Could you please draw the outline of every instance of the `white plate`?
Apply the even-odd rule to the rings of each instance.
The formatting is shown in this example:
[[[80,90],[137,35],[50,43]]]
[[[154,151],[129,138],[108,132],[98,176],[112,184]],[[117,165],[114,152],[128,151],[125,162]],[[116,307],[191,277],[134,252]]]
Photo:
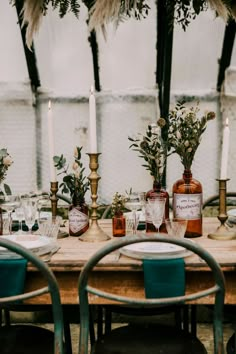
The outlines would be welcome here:
[[[127,245],[120,249],[120,252],[125,255],[132,258],[143,259],[164,259],[181,258],[186,257],[192,254],[192,252],[180,246],[168,243],[161,242],[161,243],[154,242],[150,242],[143,242]]]
[[[21,235],[11,234],[13,235],[4,235],[0,237],[13,241],[30,250],[36,254],[38,255],[42,255],[48,253],[52,251],[56,248],[58,247],[57,243],[53,241],[49,238],[44,236],[26,234]],[[0,247],[0,258],[19,258],[19,256],[7,249],[3,247]]]

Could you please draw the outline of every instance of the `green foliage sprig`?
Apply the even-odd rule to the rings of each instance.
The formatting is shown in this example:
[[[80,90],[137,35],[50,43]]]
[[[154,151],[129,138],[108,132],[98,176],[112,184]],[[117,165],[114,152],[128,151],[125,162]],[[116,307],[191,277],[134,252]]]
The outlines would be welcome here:
[[[139,155],[145,162],[142,166],[146,168],[154,178],[156,181],[160,182],[163,174],[166,162],[167,149],[167,145],[163,140],[161,136],[161,129],[165,126],[166,122],[163,118],[159,118],[156,125],[149,125],[146,131],[145,135],[139,134],[139,137],[135,138],[127,137],[133,143],[129,146],[134,151],[138,151]]]
[[[173,110],[169,111],[169,122],[168,145],[168,150],[172,153],[176,153],[180,156],[181,162],[185,169],[190,169],[197,149],[201,141],[201,137],[205,130],[207,125],[208,121],[215,118],[215,112],[207,112],[202,116],[198,118],[199,107],[197,103],[196,107],[186,108],[185,106],[185,102],[178,102]]]
[[[1,150],[0,148],[0,182],[1,184],[6,177],[6,176],[8,168],[12,165],[13,161],[6,148],[2,148]],[[5,190],[0,189],[0,195],[6,194],[11,194],[11,190],[9,186],[8,185],[4,183],[3,185],[3,189]]]
[[[67,163],[66,159],[63,154],[60,156],[53,156],[54,164],[58,171],[59,171],[58,175],[64,175],[62,184],[60,182],[59,189],[60,187],[63,194],[70,194],[72,201],[75,197],[79,201],[83,202],[87,191],[89,189],[90,183],[84,175],[85,169],[81,161],[81,153],[82,147],[76,147],[74,154],[74,162],[72,166],[73,172],[69,172],[69,166]]]
[[[114,215],[122,213],[125,208],[125,203],[126,199],[125,196],[124,196],[119,193],[117,191],[113,197],[111,207],[113,217]]]

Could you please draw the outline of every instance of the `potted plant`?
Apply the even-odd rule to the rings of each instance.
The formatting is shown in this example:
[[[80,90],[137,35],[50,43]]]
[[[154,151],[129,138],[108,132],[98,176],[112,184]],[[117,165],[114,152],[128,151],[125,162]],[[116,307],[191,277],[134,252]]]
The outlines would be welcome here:
[[[117,192],[116,192],[113,197],[111,208],[113,217],[112,218],[112,223],[113,235],[114,237],[118,237],[125,236],[126,232],[126,221],[123,212],[125,208],[125,197],[119,193]]]
[[[170,111],[169,118],[168,149],[170,153],[177,153],[179,156],[184,168],[183,177],[174,183],[173,188],[173,211],[174,217],[188,220],[187,230],[184,237],[197,237],[202,235],[202,216],[201,212],[202,208],[202,187],[201,183],[192,177],[191,166],[198,147],[201,141],[201,137],[205,130],[209,121],[215,118],[215,112],[207,112],[199,117],[199,112],[200,110],[198,104],[194,107],[187,108],[184,102],[178,102],[173,110]]]
[[[74,161],[72,165],[72,172],[69,171],[69,165],[63,155],[59,156],[54,156],[54,164],[58,171],[59,171],[58,175],[63,175],[63,179],[59,186],[59,188],[63,194],[69,194],[71,198],[72,203],[69,208],[68,218],[69,220],[69,232],[71,236],[80,236],[88,229],[89,225],[88,207],[85,201],[85,195],[89,187],[90,183],[84,175],[84,171],[85,169],[81,160],[82,154],[81,156],[82,147],[76,147],[74,153]]]

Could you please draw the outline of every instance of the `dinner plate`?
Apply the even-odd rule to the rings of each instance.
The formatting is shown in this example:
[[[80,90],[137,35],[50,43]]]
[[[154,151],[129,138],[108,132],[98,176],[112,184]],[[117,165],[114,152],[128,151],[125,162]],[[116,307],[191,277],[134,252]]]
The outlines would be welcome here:
[[[34,235],[29,234],[21,235],[14,234],[10,235],[5,235],[1,236],[1,237],[12,241],[17,243],[31,251],[39,256],[50,252],[53,252],[58,246],[56,242],[45,236]],[[0,247],[0,258],[19,258],[20,256],[13,252],[3,247]]]
[[[120,249],[120,251],[122,254],[132,258],[141,259],[166,259],[181,258],[186,257],[192,254],[192,252],[180,246],[174,244],[162,242],[150,242],[143,242],[127,245]]]

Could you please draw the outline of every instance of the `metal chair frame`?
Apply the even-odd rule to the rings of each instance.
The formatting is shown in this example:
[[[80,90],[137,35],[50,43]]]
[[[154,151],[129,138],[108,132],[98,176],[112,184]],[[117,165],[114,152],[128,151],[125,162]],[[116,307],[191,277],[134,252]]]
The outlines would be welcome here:
[[[49,294],[51,299],[51,303],[54,322],[54,354],[64,354],[63,339],[63,314],[62,310],[59,290],[58,286],[57,281],[54,275],[47,265],[37,256],[30,251],[18,244],[14,242],[10,241],[6,239],[0,238],[0,246],[4,247],[18,254],[33,264],[41,273],[47,282],[47,286],[39,288],[35,290],[29,292],[25,292],[21,294],[13,296],[5,297],[0,298],[0,305],[1,307],[21,301],[36,297],[45,294]]]
[[[213,321],[214,341],[215,354],[224,353],[223,342],[223,328],[222,324],[225,290],[225,280],[220,266],[210,254],[197,244],[185,239],[180,239],[161,236],[153,236],[148,238],[148,241],[153,242],[165,242],[181,246],[195,253],[204,260],[211,269],[215,285],[204,290],[191,294],[170,298],[153,299],[139,298],[134,298],[118,295],[103,291],[88,284],[89,276],[92,270],[103,257],[112,252],[126,245],[141,242],[146,242],[148,237],[141,235],[143,236],[131,236],[116,240],[106,245],[92,256],[86,263],[81,271],[78,283],[78,287],[80,306],[80,331],[79,354],[87,354],[88,352],[89,304],[88,293],[110,300],[121,303],[144,306],[181,304],[213,294],[215,294],[214,313]]]

